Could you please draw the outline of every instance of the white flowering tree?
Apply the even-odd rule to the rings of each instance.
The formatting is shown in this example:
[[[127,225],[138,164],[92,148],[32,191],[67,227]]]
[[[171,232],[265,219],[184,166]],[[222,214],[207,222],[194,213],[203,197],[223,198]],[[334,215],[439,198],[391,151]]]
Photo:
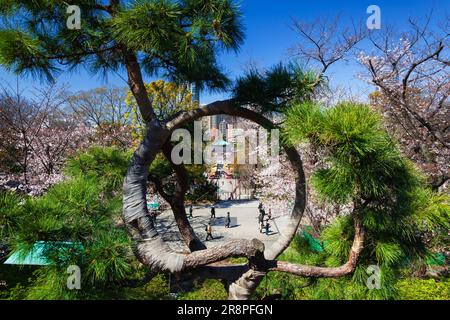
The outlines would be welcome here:
[[[448,120],[450,116],[450,103],[449,99],[450,87],[450,51],[449,47],[450,33],[448,22],[436,27],[431,26],[433,22],[429,16],[422,26],[411,19],[409,23],[409,30],[401,34],[386,26],[383,31],[372,33],[369,38],[372,45],[370,50],[360,53],[358,58],[360,62],[366,69],[364,79],[376,86],[378,90],[370,96],[372,104],[382,111],[386,117],[391,133],[397,136],[406,154],[428,174],[430,185],[436,189],[445,184],[449,180],[450,160],[450,128]]]
[[[67,95],[63,89],[52,85],[44,89],[37,91],[34,98],[25,98],[22,94],[6,89],[2,91],[0,98],[0,121],[3,134],[0,149],[5,165],[2,169],[4,173],[1,184],[5,189],[18,189],[34,195],[40,194],[50,186],[62,179],[60,168],[63,163],[70,154],[87,146],[93,133],[91,129],[78,121],[79,120],[64,111]]]

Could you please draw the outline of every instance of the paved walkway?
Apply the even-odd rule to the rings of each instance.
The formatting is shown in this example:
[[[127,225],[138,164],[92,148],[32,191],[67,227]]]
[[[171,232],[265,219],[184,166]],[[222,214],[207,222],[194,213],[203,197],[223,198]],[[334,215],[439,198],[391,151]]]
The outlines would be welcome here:
[[[275,218],[270,221],[271,228],[268,235],[259,233],[258,214],[258,201],[237,201],[222,201],[216,204],[216,219],[213,220],[213,235],[214,239],[204,242],[208,246],[213,246],[230,239],[240,238],[251,239],[256,238],[262,241],[268,247],[277,240],[287,223],[288,218],[284,216]],[[174,250],[186,249],[182,241],[171,210],[166,210],[157,219],[157,228],[167,242]],[[193,217],[189,219],[191,224],[195,231],[202,241],[206,238],[205,228],[210,220],[210,206],[194,206]],[[230,228],[225,228],[225,223],[227,212],[229,212],[232,219],[232,223]]]

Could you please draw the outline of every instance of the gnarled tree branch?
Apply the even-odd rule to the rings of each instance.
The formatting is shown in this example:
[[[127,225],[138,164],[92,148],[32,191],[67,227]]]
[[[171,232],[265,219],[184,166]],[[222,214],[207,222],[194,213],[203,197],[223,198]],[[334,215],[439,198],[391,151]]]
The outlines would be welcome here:
[[[171,158],[172,147],[169,141],[163,145],[163,153],[174,169],[176,174],[177,180],[172,198],[168,201],[174,214],[175,220],[181,235],[185,243],[191,252],[206,249],[206,247],[195,233],[186,215],[186,210],[184,205],[185,195],[188,189],[189,179],[187,170],[183,164],[175,164]]]
[[[348,260],[346,263],[338,267],[322,267],[303,265],[282,261],[273,261],[274,266],[269,267],[269,271],[280,271],[304,277],[341,277],[350,274],[355,270],[360,254],[364,247],[364,230],[360,218],[356,215],[354,218],[354,223],[355,233],[353,243],[350,252]]]

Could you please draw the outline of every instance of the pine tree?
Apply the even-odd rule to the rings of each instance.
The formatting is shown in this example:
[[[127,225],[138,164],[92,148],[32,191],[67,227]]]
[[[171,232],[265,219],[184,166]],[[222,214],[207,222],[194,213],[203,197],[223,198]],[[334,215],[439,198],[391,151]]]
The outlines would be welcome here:
[[[325,109],[313,103],[303,103],[295,106],[289,110],[285,126],[285,133],[291,143],[308,142],[319,152],[326,155],[325,166],[316,170],[311,178],[311,185],[324,202],[342,204],[350,207],[350,214],[342,215],[325,228],[321,236],[322,243],[326,244],[322,262],[326,266],[336,266],[346,261],[355,231],[353,227],[355,215],[360,216],[365,233],[364,248],[361,253],[358,265],[353,275],[345,277],[336,282],[331,282],[324,279],[320,280],[314,293],[316,298],[396,298],[395,286],[402,271],[414,265],[425,265],[427,258],[431,253],[426,241],[427,233],[449,228],[450,214],[448,196],[436,194],[426,187],[425,179],[401,152],[396,144],[383,127],[381,115],[367,106],[353,103],[341,103],[332,108]],[[367,284],[370,275],[367,271],[370,265],[380,267],[380,290],[370,290]]]
[[[141,113],[148,121],[152,116],[151,103],[145,94],[145,87],[142,78],[144,73],[150,75],[165,74],[178,80],[201,83],[210,88],[222,88],[229,82],[216,62],[216,55],[219,50],[237,50],[243,39],[243,35],[239,8],[231,1],[216,0],[210,1],[186,0],[177,2],[168,0],[108,1],[83,0],[79,1],[43,0],[34,1],[20,0],[14,1],[6,0],[0,2],[0,14],[4,17],[0,32],[0,63],[9,70],[19,74],[26,74],[51,80],[61,72],[82,67],[93,74],[119,72],[124,67],[127,72],[127,80],[139,106]],[[80,7],[80,29],[69,29],[67,22],[71,15],[66,12],[71,4]]]
[[[146,133],[130,160],[127,172],[107,167],[121,161],[114,153],[94,151],[94,167],[82,156],[72,165],[73,179],[55,187],[44,197],[36,200],[25,200],[20,217],[10,216],[6,210],[9,231],[18,228],[10,243],[18,249],[25,249],[37,240],[80,242],[85,251],[70,250],[60,254],[53,250],[46,250],[57,269],[37,276],[46,285],[56,289],[53,297],[65,297],[58,275],[67,262],[86,266],[85,280],[95,289],[111,288],[134,272],[125,250],[132,242],[135,256],[153,272],[203,271],[229,281],[229,298],[248,299],[268,272],[279,271],[309,278],[361,277],[361,265],[378,261],[389,277],[403,258],[422,258],[426,251],[418,234],[424,226],[417,222],[448,223],[448,206],[433,203],[436,199],[420,188],[421,179],[381,127],[379,116],[362,106],[345,103],[326,111],[308,102],[309,95],[320,82],[322,74],[306,73],[279,65],[263,75],[254,72],[239,82],[233,99],[213,103],[158,119],[144,83],[143,74],[161,74],[183,83],[201,83],[210,88],[223,88],[230,84],[215,59],[219,50],[237,50],[243,39],[240,10],[231,0],[164,0],[108,1],[81,0],[73,1],[51,0],[5,0],[0,2],[0,14],[5,18],[0,29],[0,64],[14,72],[52,80],[59,72],[82,67],[95,74],[126,71],[126,79],[146,126]],[[283,147],[294,171],[296,200],[285,233],[268,249],[258,240],[234,239],[213,248],[206,248],[196,236],[185,215],[184,198],[188,188],[188,175],[185,166],[171,163],[178,179],[171,205],[181,236],[192,253],[173,252],[162,240],[148,214],[146,203],[146,189],[150,168],[162,153],[170,163],[170,137],[172,132],[204,116],[222,114],[243,117],[269,129],[280,127],[261,113],[287,112]],[[311,182],[325,201],[350,204],[351,213],[337,220],[323,235],[330,249],[330,257],[320,265],[303,265],[277,259],[295,237],[305,206],[306,184],[302,163],[295,144],[306,139],[326,152],[328,165],[317,171]],[[106,205],[122,205],[116,189],[123,182],[123,221],[134,242],[125,235],[125,229],[114,228],[114,219]],[[67,5],[77,5],[81,10],[81,25],[79,29],[67,28]],[[218,272],[209,264],[235,256],[248,257],[248,264],[229,266]],[[15,199],[6,196],[6,202],[15,203]],[[254,103],[254,109],[241,106]]]

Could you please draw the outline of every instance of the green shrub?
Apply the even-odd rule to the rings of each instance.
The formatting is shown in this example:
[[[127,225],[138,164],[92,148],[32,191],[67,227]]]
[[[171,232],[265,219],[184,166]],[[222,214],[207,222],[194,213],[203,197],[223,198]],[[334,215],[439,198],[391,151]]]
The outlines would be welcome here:
[[[178,297],[179,300],[223,300],[227,299],[227,293],[223,285],[220,281],[212,279],[207,279],[193,291],[179,294]]]
[[[136,288],[124,288],[124,296],[126,299],[141,300],[151,300],[174,299],[169,294],[169,285],[167,277],[163,274],[157,274],[154,278],[144,285]]]
[[[398,290],[400,300],[450,300],[450,279],[444,279],[441,281],[437,281],[434,279],[423,279],[408,278],[399,281],[396,286]]]
[[[93,232],[100,228],[108,229],[112,223],[111,219],[117,212],[112,211],[107,201],[100,197],[98,183],[93,179],[77,177],[54,186],[44,196],[37,198],[28,198],[23,205],[23,211],[19,228],[15,238],[16,246],[19,242],[31,245],[36,241],[82,241],[92,236]]]
[[[0,197],[1,201],[16,210],[16,215],[8,211],[8,224],[14,227],[9,241],[12,248],[26,254],[37,241],[45,241],[43,254],[51,264],[37,269],[30,277],[30,282],[26,284],[26,294],[21,295],[28,299],[58,299],[119,298],[126,294],[125,289],[120,285],[122,281],[139,278],[141,270],[131,250],[131,242],[120,217],[122,208],[121,191],[123,177],[127,168],[128,159],[126,153],[112,148],[103,148],[93,147],[89,151],[77,155],[67,162],[67,171],[71,178],[50,188],[46,194],[38,198],[20,199],[10,195]],[[68,290],[66,286],[67,276],[67,267],[72,264],[78,265],[82,271],[81,285],[83,290]],[[9,296],[19,296],[12,290]],[[16,292],[24,292],[19,286]],[[19,206],[18,201],[24,202]],[[1,214],[2,218],[7,214]]]
[[[318,259],[316,265],[334,267],[341,265],[347,261],[354,236],[354,220],[357,215],[365,228],[364,248],[359,258],[359,263],[353,275],[337,279],[319,279],[315,285],[314,297],[330,299],[339,298],[356,299],[393,299],[397,294],[395,284],[401,273],[411,265],[423,266],[432,246],[428,238],[435,238],[436,234],[444,234],[439,230],[448,230],[450,213],[447,196],[437,195],[425,188],[424,178],[402,154],[396,144],[383,127],[382,119],[379,113],[365,105],[349,102],[343,102],[331,108],[324,108],[313,103],[304,103],[293,106],[287,113],[287,117],[283,127],[285,141],[293,145],[307,141],[319,154],[323,155],[324,164],[313,172],[310,181],[315,192],[322,201],[333,204],[344,204],[350,208],[356,208],[351,214],[338,217],[321,232],[320,239],[324,246],[326,258],[322,261]],[[366,284],[368,277],[367,268],[373,264],[381,269],[381,290],[369,290]],[[289,251],[284,255],[292,260],[304,260],[305,255],[289,257]]]
[[[14,193],[5,191],[0,191],[0,245],[2,242],[6,243],[8,238],[13,234],[20,224],[21,217],[23,213],[21,202],[25,199],[23,197]]]
[[[65,173],[71,177],[94,178],[99,184],[101,189],[107,192],[117,191],[121,189],[125,175],[127,171],[129,161],[131,157],[131,152],[126,152],[116,148],[110,147],[103,147],[95,146],[84,152],[76,155],[67,161],[65,168]]]

